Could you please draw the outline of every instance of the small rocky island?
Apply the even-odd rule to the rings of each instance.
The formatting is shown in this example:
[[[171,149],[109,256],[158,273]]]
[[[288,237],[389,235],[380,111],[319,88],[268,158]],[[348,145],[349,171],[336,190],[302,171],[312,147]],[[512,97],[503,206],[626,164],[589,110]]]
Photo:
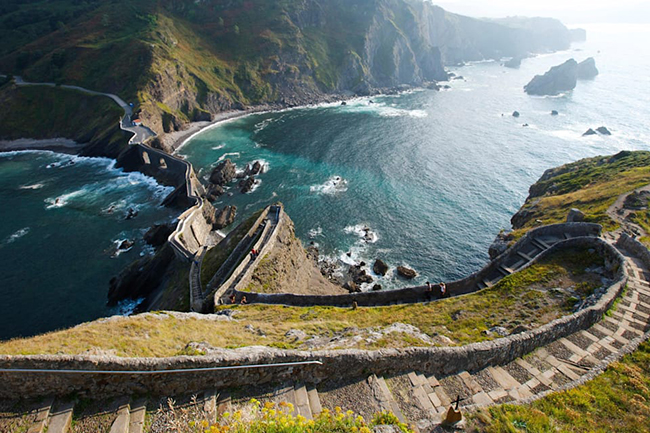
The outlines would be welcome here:
[[[543,75],[537,75],[524,87],[524,91],[530,95],[547,96],[554,96],[564,92],[573,90],[576,86],[578,80],[589,79],[595,78],[599,73],[595,65],[595,59],[589,58],[579,63],[572,58],[560,65],[553,67]]]

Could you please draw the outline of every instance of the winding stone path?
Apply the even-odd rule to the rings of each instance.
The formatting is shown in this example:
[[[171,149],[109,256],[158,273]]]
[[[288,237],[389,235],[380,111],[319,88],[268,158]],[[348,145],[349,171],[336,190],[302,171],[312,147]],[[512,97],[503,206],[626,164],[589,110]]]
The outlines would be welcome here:
[[[54,83],[40,83],[28,82],[19,76],[14,76],[14,81],[17,86],[35,86],[58,87],[67,89],[80,91],[87,94],[94,95],[105,96],[110,98],[116,103],[126,112],[120,123],[121,129],[128,131],[135,135],[129,140],[130,144],[139,144],[144,143],[147,139],[156,135],[152,130],[144,126],[138,125],[134,125],[132,122],[133,111],[131,106],[118,96],[114,94],[99,92],[87,89],[79,86],[69,85],[57,85]]]

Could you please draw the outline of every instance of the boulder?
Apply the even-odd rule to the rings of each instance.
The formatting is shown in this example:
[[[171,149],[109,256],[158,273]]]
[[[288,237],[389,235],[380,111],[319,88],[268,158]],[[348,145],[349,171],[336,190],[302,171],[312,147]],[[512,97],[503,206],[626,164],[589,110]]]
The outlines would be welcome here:
[[[125,220],[130,220],[135,218],[138,215],[139,211],[132,208],[129,208],[125,217]]]
[[[374,264],[373,267],[373,271],[378,275],[385,276],[388,271],[389,267],[386,263],[379,259],[377,259]]]
[[[134,246],[134,242],[127,239],[127,240],[122,241],[119,245],[117,249],[120,251],[126,251],[130,249]]]
[[[408,279],[412,279],[416,277],[417,275],[416,271],[407,267],[402,266],[398,266],[397,269],[397,273],[402,277]]]
[[[341,106],[346,106],[347,104],[347,102],[346,101],[342,101],[341,104]]]
[[[372,288],[373,291],[378,291],[382,290],[382,286],[379,284],[374,284]]]
[[[241,193],[248,193],[251,191],[253,187],[256,183],[255,177],[253,176],[249,176],[249,177],[239,182],[239,185]]]
[[[263,174],[263,170],[264,168],[260,161],[255,161],[254,163],[247,165],[245,173],[248,176],[254,175]]]
[[[516,118],[520,117],[520,113],[518,111],[514,111],[512,114],[512,116]]]
[[[503,253],[508,249],[510,241],[512,241],[513,237],[510,232],[501,231],[495,238],[490,246],[488,251],[490,259],[492,260],[497,257]]]
[[[578,71],[577,73],[578,65],[574,59],[569,59],[563,64],[553,67],[543,75],[536,75],[524,88],[525,92],[530,95],[557,95],[563,92],[569,91],[574,89],[577,83]]]
[[[597,132],[603,135],[611,135],[611,132],[605,126],[601,126],[596,129],[596,133]]]
[[[226,227],[231,224],[234,220],[236,216],[237,206],[229,206],[227,205],[220,211],[216,214],[214,223],[213,224],[214,229],[218,230]]]
[[[163,245],[167,240],[171,234],[174,230],[174,226],[170,224],[154,224],[144,235],[144,239],[146,243],[156,248]]]
[[[583,222],[585,217],[585,215],[583,212],[576,208],[572,208],[567,215],[567,218],[566,222]]]
[[[211,184],[208,187],[206,194],[206,198],[210,201],[212,201],[216,200],[219,196],[223,195],[225,191],[223,187],[221,185]]]
[[[357,293],[361,292],[360,288],[359,287],[355,282],[351,281],[347,282],[346,282],[343,287],[351,293]]]
[[[552,116],[555,116],[559,115],[559,112],[556,110],[552,110],[551,113]]]
[[[348,273],[352,281],[358,285],[366,283],[370,283],[373,282],[373,278],[369,275],[367,273],[365,269],[363,269],[361,265],[354,265],[349,267]]]
[[[234,163],[229,159],[225,159],[214,168],[211,174],[209,179],[211,183],[222,186],[230,182],[235,178],[236,174],[236,167]]]
[[[594,58],[591,57],[581,62],[577,66],[577,79],[593,79],[600,73],[596,67]]]
[[[597,135],[595,134],[597,134],[596,131],[595,131],[591,128],[589,128],[584,134],[583,132],[583,136]]]
[[[510,68],[516,69],[520,67],[521,66],[522,58],[520,57],[514,57],[504,63],[503,66]]]

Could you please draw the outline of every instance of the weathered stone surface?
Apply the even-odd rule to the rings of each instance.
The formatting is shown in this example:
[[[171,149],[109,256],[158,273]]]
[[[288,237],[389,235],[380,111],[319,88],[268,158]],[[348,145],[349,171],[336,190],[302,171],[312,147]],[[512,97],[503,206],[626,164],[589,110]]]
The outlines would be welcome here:
[[[234,163],[229,159],[225,159],[214,168],[210,176],[210,182],[214,184],[222,186],[230,182],[235,178],[236,174],[236,167]]]
[[[591,57],[581,62],[577,66],[577,79],[593,79],[600,73],[596,67],[594,58]]]
[[[508,249],[509,244],[513,239],[511,233],[502,231],[495,238],[495,239],[490,246],[488,251],[491,261],[503,253]]]
[[[416,277],[417,275],[416,271],[407,267],[403,266],[399,266],[398,265],[397,270],[398,275],[407,279],[412,279]]]
[[[583,222],[585,217],[585,215],[583,212],[576,208],[572,208],[568,213],[566,222]]]
[[[256,183],[256,181],[255,177],[251,175],[247,178],[240,181],[239,184],[240,189],[241,193],[247,193],[251,192],[252,189]]]
[[[174,225],[168,224],[154,224],[144,235],[144,239],[146,243],[154,247],[158,247],[164,244],[175,229]]]
[[[377,259],[374,264],[373,267],[373,272],[374,272],[378,275],[380,275],[385,276],[388,271],[389,268],[387,264],[380,259]]]
[[[236,216],[237,206],[231,206],[227,205],[217,214],[215,218],[215,222],[213,223],[213,227],[218,230],[226,227],[231,224],[234,220]]]
[[[524,88],[525,92],[531,95],[556,95],[566,91],[573,90],[577,83],[577,73],[578,63],[573,59],[569,59],[563,64],[553,67],[543,75],[536,75]]]

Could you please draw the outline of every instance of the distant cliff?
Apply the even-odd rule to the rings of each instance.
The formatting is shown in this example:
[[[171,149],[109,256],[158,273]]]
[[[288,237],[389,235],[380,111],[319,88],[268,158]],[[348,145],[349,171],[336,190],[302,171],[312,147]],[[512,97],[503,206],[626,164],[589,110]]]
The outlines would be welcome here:
[[[477,60],[524,56],[528,53],[568,48],[571,36],[567,29],[556,20],[515,18],[487,21],[455,15],[421,0],[223,0],[205,1],[183,0],[115,0],[111,2],[60,0],[55,8],[48,3],[7,0],[0,10],[0,71],[23,75],[29,80],[63,82],[118,94],[136,105],[136,111],[147,125],[159,133],[180,129],[191,120],[210,120],[212,113],[262,104],[286,106],[315,102],[338,95],[363,94],[403,85],[415,86],[446,79],[445,65]]]

